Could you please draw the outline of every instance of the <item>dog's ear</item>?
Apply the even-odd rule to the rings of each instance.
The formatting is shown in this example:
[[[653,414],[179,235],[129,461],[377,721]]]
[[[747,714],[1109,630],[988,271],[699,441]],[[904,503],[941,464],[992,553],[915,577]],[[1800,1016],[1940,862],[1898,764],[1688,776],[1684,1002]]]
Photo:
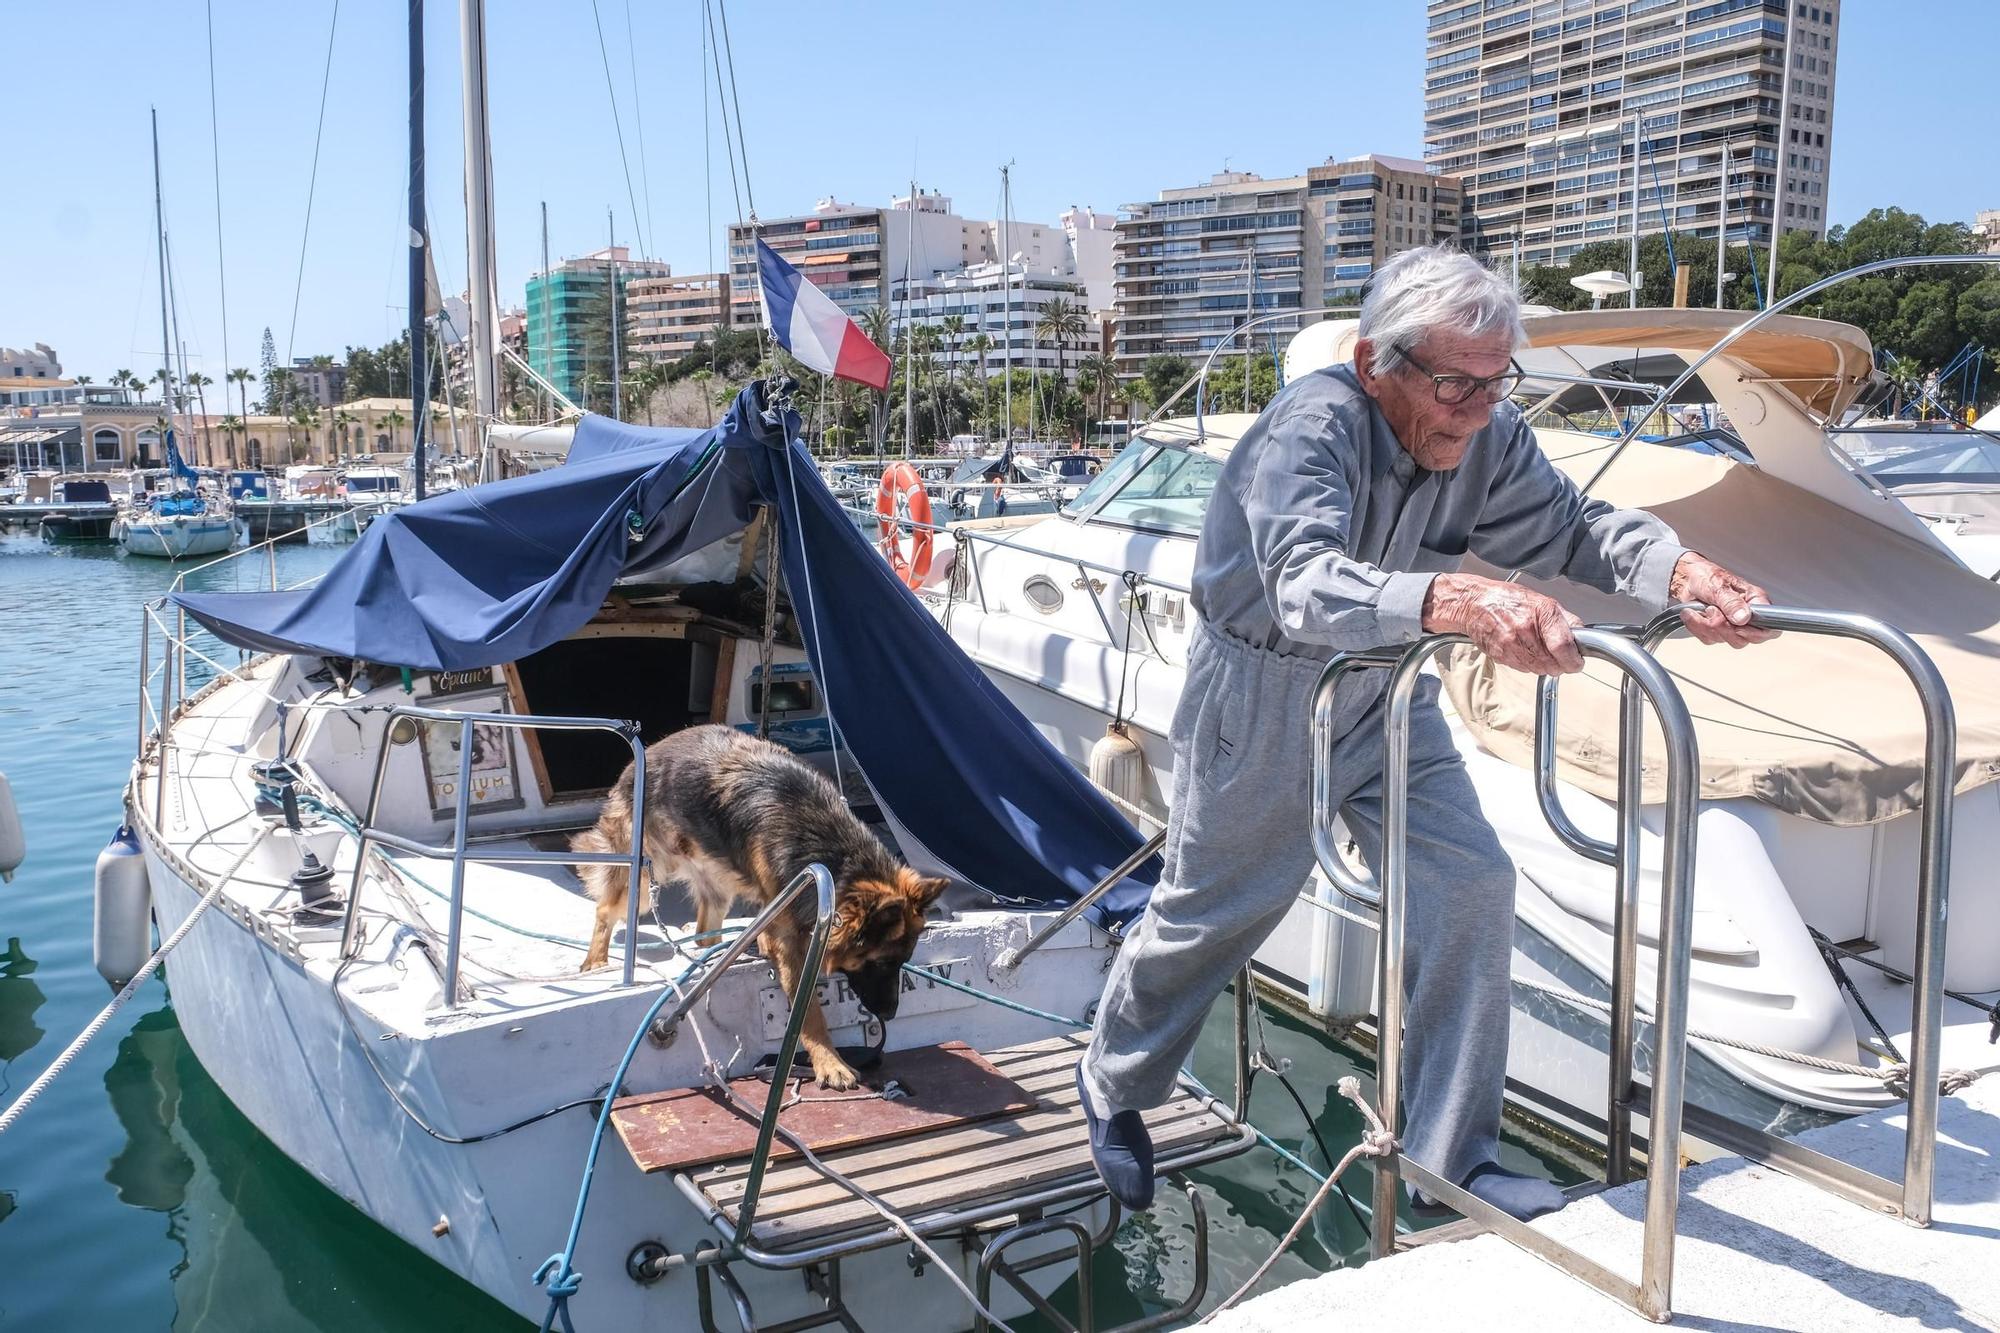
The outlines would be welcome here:
[[[835,951],[844,951],[851,948],[863,938],[868,923],[880,900],[880,894],[863,891],[857,882],[838,898],[835,906],[834,921],[828,937],[828,948]]]
[[[898,886],[908,901],[910,907],[920,914],[927,912],[951,882],[944,878],[922,876],[908,867],[902,867],[898,877]]]

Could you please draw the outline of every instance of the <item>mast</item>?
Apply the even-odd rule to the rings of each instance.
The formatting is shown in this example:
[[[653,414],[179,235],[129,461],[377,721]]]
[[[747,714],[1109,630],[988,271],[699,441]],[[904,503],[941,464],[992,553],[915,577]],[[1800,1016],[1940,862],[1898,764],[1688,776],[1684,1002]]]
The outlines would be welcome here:
[[[1635,112],[1632,123],[1633,171],[1631,202],[1632,212],[1632,225],[1629,252],[1629,270],[1627,275],[1631,285],[1628,294],[1628,308],[1636,308],[1639,288],[1639,236],[1640,214],[1639,194],[1641,170],[1640,155],[1640,118]]]
[[[1001,259],[1003,290],[1003,397],[1006,423],[1003,441],[1011,443],[1011,375],[1013,328],[1011,315],[1012,309],[1011,248],[1009,226],[1011,208],[1010,163],[1000,168],[1002,180]]]
[[[169,331],[168,300],[168,265],[163,211],[157,126],[157,107],[151,108],[152,142],[156,214],[156,242],[159,266],[160,310],[162,348],[162,375],[161,386],[162,404],[171,430],[171,398],[173,382],[172,344]]]
[[[1730,142],[1726,138],[1722,150],[1721,168],[1719,178],[1719,209],[1717,239],[1715,305],[1718,310],[1722,309],[1724,296],[1724,272],[1727,242],[1728,179],[1730,160]]]
[[[1782,80],[1777,125],[1773,141],[1774,149],[1773,194],[1771,232],[1766,283],[1767,301],[1774,302],[1778,299],[1778,278],[1779,244],[1783,230],[1782,213],[1785,178],[1785,136],[1789,114],[1790,91],[1794,80],[1792,68],[1795,15],[1787,14],[1781,60]]]
[[[428,241],[424,202],[425,183],[424,90],[424,0],[409,0],[408,11],[408,332],[411,360],[412,434],[413,445],[411,462],[415,497],[419,502],[426,498],[428,403],[429,399],[429,351],[427,329],[426,249]]]
[[[541,291],[542,316],[541,320],[542,340],[541,372],[545,375],[553,374],[550,342],[549,299],[548,285],[550,281],[548,250],[547,208],[545,199],[541,204],[541,273],[544,285]],[[545,386],[541,392],[542,408],[541,418],[544,422],[550,419],[550,404],[547,390]]]
[[[914,326],[910,318],[911,288],[914,248],[914,230],[916,203],[916,184],[912,178],[906,202],[909,211],[906,223],[906,248],[902,295],[905,360],[905,397],[906,401],[904,455],[906,459],[913,455],[916,423],[914,382],[915,368]]]
[[[470,301],[470,354],[473,432],[481,447],[481,478],[487,477],[485,427],[498,417],[496,279],[485,50],[485,0],[461,0],[461,46],[465,151],[465,194],[468,219],[468,281]]]
[[[615,220],[612,209],[607,205],[608,249],[608,279],[610,310],[610,350],[612,393],[612,416],[614,420],[622,420],[622,359],[620,347],[618,302],[619,290],[618,270],[615,254]]]

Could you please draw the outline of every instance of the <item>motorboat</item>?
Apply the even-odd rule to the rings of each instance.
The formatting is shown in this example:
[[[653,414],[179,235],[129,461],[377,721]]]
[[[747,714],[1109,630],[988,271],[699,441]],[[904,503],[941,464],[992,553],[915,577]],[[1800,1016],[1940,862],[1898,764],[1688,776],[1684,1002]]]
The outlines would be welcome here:
[[[364,531],[376,517],[410,502],[412,497],[406,473],[400,468],[374,465],[359,465],[348,468],[341,479],[341,489],[349,506],[341,521],[346,529],[356,535]]]
[[[996,455],[977,455],[960,460],[933,489],[943,508],[955,519],[990,518],[1051,513],[1060,510],[1080,493],[1088,476],[1080,466],[1065,471],[1044,460],[1007,449]]]
[[[1064,1208],[1099,1236],[1117,1219],[1087,1161],[1071,1073],[1113,943],[1105,930],[1138,911],[1147,891],[1139,836],[984,680],[894,578],[817,479],[792,415],[755,385],[712,431],[653,430],[585,416],[562,465],[384,512],[317,585],[279,593],[177,593],[149,608],[150,680],[167,689],[124,798],[162,937],[211,901],[171,958],[178,1025],[213,1081],[282,1153],[418,1252],[530,1319],[554,1318],[537,1263],[583,1327],[708,1328],[712,1299],[731,1301],[746,1327],[885,1310],[908,1330],[962,1329],[970,1317],[952,1276],[989,1281],[1001,1251],[1026,1290],[1045,1294],[1075,1271],[1047,1259],[1075,1249],[1070,1233],[1028,1220]],[[712,721],[768,736],[835,780],[849,806],[914,867],[951,878],[947,909],[921,936],[894,1021],[877,1022],[836,974],[818,987],[833,1041],[881,1049],[910,1106],[865,1089],[840,1111],[855,1122],[931,1113],[972,1086],[936,1062],[979,1060],[1029,1099],[983,1129],[970,1103],[932,1139],[819,1150],[907,1219],[894,1225],[796,1159],[772,1160],[774,1126],[810,1091],[784,1078],[754,1094],[764,1114],[732,1129],[724,1097],[767,1060],[789,1067],[803,1018],[761,958],[692,948],[686,887],[662,884],[648,906],[641,849],[610,855],[636,887],[606,969],[579,972],[594,913],[568,848],[642,744]],[[1165,1163],[1215,1161],[1256,1141],[1219,1102],[1192,1090],[1158,1131]],[[820,931],[832,916],[831,879],[811,871],[786,890],[816,896]],[[201,656],[208,633],[257,655],[226,671]],[[1096,885],[1112,890],[1079,920],[1056,915]],[[906,1225],[944,1259],[912,1266]],[[1027,1301],[1005,1285],[988,1298],[1004,1319]],[[197,640],[169,632],[183,611]]]
[[[49,499],[41,509],[38,530],[42,540],[53,544],[110,542],[113,538],[113,528],[118,516],[118,505],[106,480],[61,478],[51,487]]]
[[[1703,782],[1695,895],[1690,1099],[1758,1126],[1795,1126],[1895,1101],[1892,1072],[1912,1041],[1907,978],[1916,964],[1915,780],[1925,748],[1906,680],[1867,645],[1792,634],[1738,654],[1672,639],[1657,651],[1697,714]],[[1905,631],[1936,661],[1957,705],[1960,776],[1954,811],[1957,864],[1975,866],[2000,853],[2000,734],[1990,663],[2000,651],[2000,588],[1966,568],[1933,529],[1846,459],[1825,431],[1874,375],[1869,339],[1848,325],[1784,315],[1761,316],[1747,331],[1736,312],[1643,309],[1535,315],[1520,355],[1534,393],[1633,389],[1631,377],[1603,373],[1613,355],[1663,364],[1675,395],[1697,380],[1716,406],[1701,429],[1636,438],[1665,395],[1611,438],[1543,416],[1535,433],[1545,454],[1592,495],[1658,512],[1692,546],[1762,581],[1778,602],[1868,614]],[[1255,418],[1203,413],[1152,421],[1061,514],[957,525],[933,535],[940,552],[919,595],[1000,690],[1078,767],[1089,767],[1137,818],[1160,824],[1173,798],[1168,728],[1184,679],[1195,541],[1221,467]],[[1587,1131],[1604,1088],[1604,1017],[1573,996],[1605,997],[1614,899],[1611,870],[1572,849],[1552,830],[1537,796],[1534,681],[1457,651],[1443,665],[1449,721],[1484,808],[1518,866],[1512,1093],[1540,1118]],[[1349,1026],[1370,1012],[1375,972],[1372,916],[1318,875],[1257,960],[1263,981],[1321,1021]],[[1996,1068],[1994,1001],[2000,1000],[2000,894],[1964,872],[1952,886],[1945,1061],[1973,1072]],[[1578,827],[1601,839],[1615,829],[1616,690],[1596,669],[1562,688],[1551,787]],[[1355,334],[1351,318],[1308,327],[1288,379],[1348,359]],[[1550,588],[1589,622],[1641,623],[1641,608],[1567,585]],[[1643,849],[1656,885],[1660,796],[1649,788]]]

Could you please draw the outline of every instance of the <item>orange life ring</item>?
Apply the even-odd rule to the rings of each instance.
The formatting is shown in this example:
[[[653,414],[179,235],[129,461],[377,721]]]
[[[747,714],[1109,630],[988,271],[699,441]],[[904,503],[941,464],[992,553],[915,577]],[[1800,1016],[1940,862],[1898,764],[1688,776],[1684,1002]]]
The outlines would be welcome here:
[[[876,502],[881,548],[893,571],[908,587],[915,588],[921,585],[930,571],[933,555],[932,512],[929,497],[916,470],[908,462],[899,462],[884,470]],[[905,556],[901,531],[904,521],[916,524],[911,533],[909,554]]]

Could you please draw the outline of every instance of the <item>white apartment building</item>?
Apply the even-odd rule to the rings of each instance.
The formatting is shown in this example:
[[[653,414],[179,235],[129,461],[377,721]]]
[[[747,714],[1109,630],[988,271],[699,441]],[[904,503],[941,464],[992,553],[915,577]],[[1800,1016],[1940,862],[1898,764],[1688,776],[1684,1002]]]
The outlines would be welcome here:
[[[1070,271],[1083,288],[1086,307],[1093,312],[1109,312],[1115,304],[1114,275],[1115,268],[1116,216],[1073,205],[1059,216],[1058,222],[1066,237],[1070,259]]]
[[[1768,244],[1774,225],[1825,234],[1839,0],[1428,0],[1425,81],[1425,157],[1432,165],[1463,178],[1470,244],[1498,256],[1519,247],[1523,264],[1565,263],[1583,244],[1632,235],[1637,174],[1637,231],[1714,233],[1724,226],[1732,243]]]
[[[1036,331],[1045,307],[1057,298],[1084,309],[1085,293],[1079,282],[1059,269],[1038,272],[1018,264],[1010,266],[1011,292],[1003,281],[1001,264],[989,261],[958,272],[912,282],[907,302],[898,283],[891,327],[930,326],[940,331],[937,359],[970,379],[1001,377],[1007,362],[1007,329],[1013,327],[1012,365],[1015,375],[1063,373],[1073,381],[1079,361],[1097,350],[1100,334],[1096,319],[1087,317],[1081,338],[1059,347],[1055,341],[1039,338]],[[954,315],[965,322],[961,333],[948,334],[943,321]],[[992,341],[983,355],[971,349],[981,333]]]

